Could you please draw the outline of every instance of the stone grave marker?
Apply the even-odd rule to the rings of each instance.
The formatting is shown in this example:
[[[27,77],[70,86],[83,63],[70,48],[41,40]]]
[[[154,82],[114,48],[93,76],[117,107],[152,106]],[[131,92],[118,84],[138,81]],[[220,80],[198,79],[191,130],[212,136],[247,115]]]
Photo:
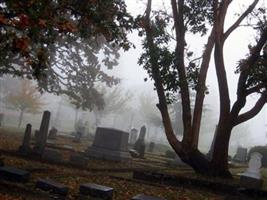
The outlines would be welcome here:
[[[139,153],[139,157],[142,158],[144,158],[145,150],[145,143],[146,127],[144,126],[142,126],[140,130],[139,138],[138,139],[134,145],[134,149]]]
[[[30,173],[27,171],[8,166],[2,166],[4,167],[0,167],[0,178],[10,181],[17,182],[28,182],[30,178]]]
[[[88,184],[84,184],[80,185],[80,194],[85,195],[90,195],[88,196],[93,197],[105,200],[112,200],[113,196],[113,188],[96,184],[90,183],[86,183]]]
[[[247,161],[247,148],[239,147],[238,146],[237,151],[234,157],[233,156],[233,160],[237,162],[244,163]]]
[[[133,127],[130,131],[130,135],[129,144],[133,145],[134,143],[135,145],[136,140],[137,142],[138,130],[134,128]]]
[[[49,132],[48,137],[48,139],[56,139],[58,130],[54,127],[53,126]]]
[[[69,162],[73,165],[82,167],[86,167],[87,166],[89,161],[88,158],[85,157],[80,154],[74,154],[70,156],[70,158]]]
[[[42,155],[42,159],[52,162],[61,162],[63,158],[62,154],[58,151],[50,149],[45,149]]]
[[[4,117],[4,113],[0,113],[0,127],[4,126],[3,125]]]
[[[151,142],[149,143],[148,152],[152,152],[151,153],[154,151],[155,143],[154,142]]]
[[[52,180],[48,179],[38,179],[36,183],[36,188],[46,191],[50,191],[52,193],[60,195],[65,196],[68,194],[69,188],[62,184]]]
[[[32,150],[30,146],[31,134],[31,128],[32,128],[31,124],[27,124],[25,131],[22,145],[20,146],[18,150],[20,154],[21,153],[24,154],[29,154],[31,151]]]
[[[249,166],[247,170],[242,174],[241,175],[240,179],[240,183],[243,187],[248,188],[252,188],[257,189],[261,187],[263,183],[262,178],[260,171],[262,165],[261,161],[262,157],[261,153],[255,152],[251,154],[251,156],[248,165]]]
[[[36,142],[33,150],[36,154],[41,155],[43,154],[46,144],[47,137],[49,125],[50,116],[50,112],[48,111],[44,111],[41,123],[39,132],[36,136]]]
[[[86,151],[86,156],[102,159],[108,160],[119,161],[126,161],[131,159],[131,157],[128,151],[128,141],[129,133],[116,129],[110,128],[98,127],[96,131],[95,137],[92,146],[88,147]]]
[[[143,194],[139,194],[130,199],[133,200],[165,200],[165,199],[157,197],[145,195]]]

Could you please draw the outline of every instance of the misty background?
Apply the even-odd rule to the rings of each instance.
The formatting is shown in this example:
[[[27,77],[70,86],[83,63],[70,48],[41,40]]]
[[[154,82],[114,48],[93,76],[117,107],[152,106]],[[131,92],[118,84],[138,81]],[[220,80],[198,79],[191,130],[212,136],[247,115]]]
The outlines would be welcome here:
[[[161,123],[151,123],[147,118],[146,113],[151,113],[157,116],[161,116],[155,105],[158,101],[157,96],[153,88],[153,83],[149,78],[145,70],[137,64],[138,59],[142,51],[141,42],[142,38],[138,37],[137,32],[133,32],[129,36],[130,41],[137,47],[126,52],[120,51],[119,65],[110,70],[107,69],[107,72],[121,79],[120,85],[116,86],[120,92],[115,93],[117,97],[127,97],[127,102],[122,106],[115,105],[114,108],[105,113],[97,113],[93,111],[88,111],[78,110],[69,102],[67,97],[54,95],[45,93],[41,96],[44,103],[41,110],[48,110],[52,113],[50,127],[54,126],[62,133],[69,134],[74,131],[75,121],[80,120],[87,123],[90,134],[94,134],[96,126],[114,127],[129,132],[131,128],[135,128],[139,130],[142,125],[146,125],[147,129],[146,142],[152,142],[168,144]],[[246,31],[247,27],[241,27],[231,35],[225,46],[225,62],[230,93],[232,102],[237,97],[235,96],[238,74],[234,74],[238,61],[248,53],[248,44],[253,43],[255,36],[248,31]],[[238,146],[248,147],[267,144],[267,109],[266,105],[259,114],[251,120],[236,127],[233,131],[231,138],[229,153],[234,154]],[[203,114],[199,147],[203,152],[208,152],[213,136],[218,119],[219,107],[219,102],[217,82],[213,63],[211,61],[207,82],[209,93],[205,99],[205,106],[206,110]],[[17,127],[18,112],[9,108],[5,103],[1,102],[0,107],[0,112],[5,113],[4,126]],[[191,50],[201,55],[203,46],[206,41],[205,37],[201,38],[195,34],[187,38],[187,42]],[[232,3],[230,11],[233,17],[227,19],[225,27],[227,27],[231,25],[237,16],[234,15],[235,12],[243,11],[251,1],[239,1],[239,3]],[[21,127],[25,127],[27,123],[31,123],[34,129],[38,129],[41,120],[42,112],[34,114],[25,113]],[[145,9],[145,4],[139,0],[125,0],[129,10],[133,15],[143,14]],[[160,0],[154,2],[154,7],[166,7]],[[3,77],[0,83],[0,91],[2,93],[5,82]],[[251,106],[257,97],[252,97],[247,99]],[[109,92],[108,88],[102,91],[108,96]],[[108,101],[113,101],[111,96]],[[264,5],[267,6],[266,0]],[[148,81],[144,81],[147,77]]]

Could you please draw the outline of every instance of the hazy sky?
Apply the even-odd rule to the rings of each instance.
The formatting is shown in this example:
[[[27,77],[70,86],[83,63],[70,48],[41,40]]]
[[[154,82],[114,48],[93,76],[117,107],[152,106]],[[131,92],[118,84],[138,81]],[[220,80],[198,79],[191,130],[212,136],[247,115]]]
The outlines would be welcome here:
[[[125,53],[121,53],[120,63],[115,72],[118,76],[122,77],[122,83],[128,88],[139,89],[134,91],[146,91],[150,93],[154,93],[152,83],[143,81],[147,75],[140,65],[138,67],[137,61],[142,51],[141,46],[141,39],[134,33],[130,35],[130,40],[136,45],[136,49],[132,49]],[[232,103],[236,97],[235,93],[238,75],[234,74],[237,62],[247,54],[248,50],[247,48],[248,44],[254,41],[254,37],[253,32],[244,27],[239,28],[230,36],[225,45],[225,62],[230,93]],[[250,127],[249,131],[254,133],[249,141],[253,140],[253,144],[263,144],[267,143],[267,140],[265,136],[266,131],[264,115],[262,111],[260,114],[248,123],[245,124]],[[212,60],[207,81],[207,85],[209,86],[210,94],[206,98],[206,103],[216,112],[218,112],[218,95],[217,82],[214,67]],[[229,16],[226,20],[226,29],[235,21],[236,17],[232,13],[241,11],[247,8],[247,5],[253,0],[235,0],[231,5],[228,12]],[[145,4],[137,0],[126,0],[129,10],[134,14],[143,14]],[[207,40],[194,36],[187,37],[187,42],[193,50],[195,50],[200,53],[203,48],[203,42]],[[162,7],[162,4],[160,0],[154,0],[154,5],[156,4]],[[267,6],[267,1],[261,1],[260,6],[264,5]],[[256,97],[248,98],[252,102]],[[169,1],[165,1],[165,6],[168,5]],[[248,142],[243,142],[245,146]]]

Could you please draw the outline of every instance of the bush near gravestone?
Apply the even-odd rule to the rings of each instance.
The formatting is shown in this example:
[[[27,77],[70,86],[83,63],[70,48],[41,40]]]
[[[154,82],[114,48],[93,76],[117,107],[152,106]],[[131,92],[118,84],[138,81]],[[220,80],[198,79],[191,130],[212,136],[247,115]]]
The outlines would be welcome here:
[[[249,160],[250,158],[251,153],[256,152],[260,153],[260,155],[261,153],[263,157],[262,158],[262,167],[267,167],[267,146],[254,146],[256,147],[252,147],[249,151],[248,158]]]
[[[173,160],[176,156],[176,153],[175,152],[171,150],[167,150],[165,153],[165,156],[168,158],[172,158]]]

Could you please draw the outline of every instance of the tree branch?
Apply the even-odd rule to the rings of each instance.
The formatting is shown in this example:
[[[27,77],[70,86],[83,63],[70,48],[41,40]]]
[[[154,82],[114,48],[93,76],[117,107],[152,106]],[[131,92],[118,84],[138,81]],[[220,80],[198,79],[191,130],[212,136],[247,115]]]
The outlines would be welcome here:
[[[267,100],[267,88],[265,88],[265,90],[261,95],[261,96],[255,104],[253,108],[250,110],[238,116],[236,122],[234,124],[235,126],[248,120],[252,118],[258,114],[261,110],[265,104]]]
[[[232,32],[236,29],[249,13],[253,12],[252,11],[255,7],[259,1],[260,0],[254,0],[254,1],[247,9],[236,21],[229,29],[225,32],[223,38],[224,36],[224,42]]]

